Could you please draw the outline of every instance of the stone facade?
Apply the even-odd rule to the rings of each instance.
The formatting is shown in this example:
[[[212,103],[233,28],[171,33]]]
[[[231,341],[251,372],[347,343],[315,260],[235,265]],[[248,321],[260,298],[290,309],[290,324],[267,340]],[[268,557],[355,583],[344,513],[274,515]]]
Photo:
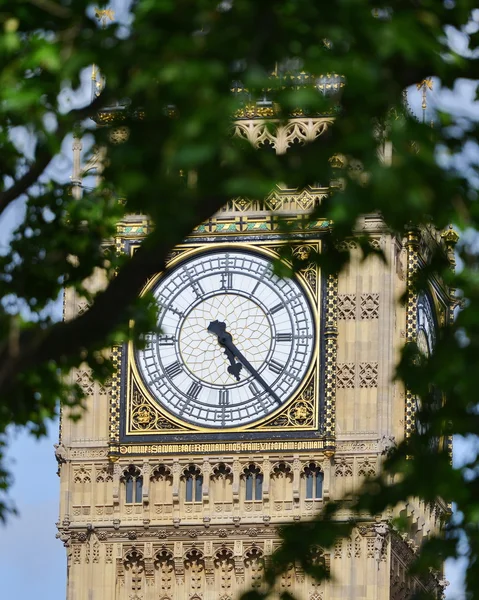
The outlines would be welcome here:
[[[287,522],[309,520],[327,501],[355,493],[364,479],[379,473],[386,450],[410,432],[414,405],[401,385],[393,380],[394,367],[405,340],[415,336],[415,298],[410,294],[408,304],[400,303],[414,270],[424,257],[429,243],[441,243],[431,232],[398,238],[386,231],[380,218],[372,214],[358,223],[358,231],[370,234],[373,247],[382,251],[386,260],[373,255],[363,262],[354,243],[345,243],[343,250],[351,252],[351,264],[337,277],[323,277],[306,265],[303,279],[318,295],[319,383],[297,408],[266,427],[233,432],[226,438],[210,432],[167,431],[167,415],[156,418],[157,433],[147,438],[121,436],[126,374],[123,349],[113,349],[118,371],[104,386],[94,382],[88,369],[77,369],[70,376],[87,394],[87,409],[82,419],[75,422],[62,415],[60,443],[56,448],[61,484],[59,535],[68,553],[68,600],[231,600],[250,587],[261,589],[263,568],[279,544],[278,527]],[[447,507],[411,501],[406,505],[369,519],[330,549],[313,548],[316,558],[331,572],[332,580],[318,584],[308,579],[297,564],[277,580],[277,595],[286,590],[302,600],[407,599],[418,589],[434,589],[439,595],[443,584],[435,575],[425,582],[408,577],[406,570],[423,539],[437,530]],[[219,243],[268,244],[271,251],[282,242],[270,212],[298,220],[296,251],[305,253],[306,246],[326,243],[330,224],[319,219],[306,236],[299,226],[301,216],[320,204],[328,189],[288,190],[277,188],[263,207],[247,199],[235,198],[218,215],[192,232],[191,243]],[[122,251],[126,240],[140,243],[149,226],[147,219],[132,216],[118,225],[117,250]],[[63,312],[66,320],[88,309],[84,300],[67,290]],[[437,286],[430,289],[435,298],[438,322],[449,317],[445,294]],[[391,529],[391,518],[401,515],[409,520],[409,533],[401,536]],[[308,136],[320,135],[330,122],[309,123]],[[243,122],[241,136],[261,135]],[[277,150],[282,152],[294,135],[294,127],[281,143]],[[92,290],[104,285],[100,272],[91,281]],[[172,260],[185,250],[180,247],[172,253]],[[346,509],[338,518],[349,519]]]

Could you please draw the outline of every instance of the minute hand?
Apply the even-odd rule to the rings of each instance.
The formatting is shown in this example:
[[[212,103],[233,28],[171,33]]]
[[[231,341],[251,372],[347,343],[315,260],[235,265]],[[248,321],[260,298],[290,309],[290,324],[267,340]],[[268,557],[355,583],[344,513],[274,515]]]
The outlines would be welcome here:
[[[280,399],[262,377],[234,344],[228,340],[223,340],[223,345],[233,353],[237,358],[270,395],[275,401],[279,405],[283,404]]]

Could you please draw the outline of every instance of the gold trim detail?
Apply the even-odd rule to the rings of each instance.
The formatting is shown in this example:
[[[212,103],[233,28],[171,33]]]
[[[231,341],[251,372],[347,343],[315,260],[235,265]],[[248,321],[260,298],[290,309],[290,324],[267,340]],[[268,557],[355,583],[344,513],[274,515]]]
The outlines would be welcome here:
[[[290,404],[278,415],[266,423],[259,427],[259,429],[273,429],[278,428],[282,430],[287,429],[292,427],[296,429],[307,427],[317,427],[316,410],[316,404],[315,400],[318,398],[317,381],[317,374],[315,370],[300,394],[296,397],[294,401]]]
[[[141,382],[133,358],[133,348],[130,342],[127,356],[126,415],[126,435],[163,435],[194,432],[209,433],[217,433],[218,429],[197,426],[183,421],[169,413],[149,396],[148,391]],[[317,430],[319,413],[319,340],[317,335],[313,358],[305,378],[305,383],[298,390],[296,394],[274,413],[242,427],[228,428],[228,432],[265,430]],[[255,251],[271,259],[279,258],[283,249],[289,247],[295,256],[306,261],[312,252],[320,253],[321,241],[271,242],[265,240],[246,243],[234,243],[234,248]],[[296,274],[297,281],[303,288],[310,302],[315,319],[315,330],[319,333],[320,292],[319,287],[319,268],[315,263],[311,262]],[[172,268],[184,260],[212,249],[226,251],[230,246],[225,243],[208,244],[198,243],[185,243],[175,248],[170,256],[168,266]],[[152,277],[145,286],[143,292],[152,287],[162,275],[158,274]],[[129,247],[133,253],[138,245]],[[334,426],[328,430],[334,431]]]
[[[238,212],[271,210],[272,211],[287,211],[293,213],[297,213],[303,211],[308,212],[319,206],[322,200],[330,195],[330,188],[308,188],[300,190],[275,188],[263,201],[239,197],[230,200],[220,212],[233,211]]]
[[[417,294],[415,290],[415,282],[419,266],[419,253],[420,235],[417,229],[408,230],[406,246],[407,250],[407,299],[406,322],[406,343],[416,342],[417,334]],[[405,437],[409,438],[415,430],[415,415],[416,409],[414,396],[410,390],[406,389],[405,400],[405,416],[404,429]]]
[[[338,335],[337,322],[338,290],[338,279],[337,275],[329,274],[327,281],[327,297],[324,334],[325,340],[325,361],[324,408],[324,433],[327,439],[334,445],[335,429],[336,378],[337,348],[337,339]]]
[[[119,450],[119,436],[120,414],[121,375],[121,366],[122,350],[121,346],[114,346],[112,349],[112,360],[114,372],[111,379],[110,400],[109,438],[109,451],[110,457],[116,455]]]
[[[131,408],[130,406],[130,418],[129,418],[131,434],[140,434],[146,432],[184,432],[188,430],[186,427],[179,426],[173,421],[167,418],[165,412],[161,410],[149,399],[141,392],[133,376],[130,387]]]
[[[310,452],[318,450],[323,450],[325,446],[324,440],[320,439],[310,440],[283,440],[243,441],[218,443],[214,442],[172,443],[142,444],[124,444],[119,447],[119,451],[121,455],[152,454],[208,454],[216,452],[227,453],[252,452],[293,451],[303,451]]]

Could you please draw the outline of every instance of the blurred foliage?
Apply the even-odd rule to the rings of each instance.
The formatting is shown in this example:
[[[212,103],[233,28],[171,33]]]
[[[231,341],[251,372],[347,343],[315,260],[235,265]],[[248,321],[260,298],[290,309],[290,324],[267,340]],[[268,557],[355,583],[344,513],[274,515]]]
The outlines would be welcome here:
[[[317,183],[342,182],[314,213],[334,222],[333,240],[354,236],[357,219],[362,214],[379,212],[391,231],[401,236],[409,227],[432,223],[441,229],[452,223],[461,230],[476,232],[479,218],[477,195],[479,125],[468,110],[456,111],[443,106],[418,119],[404,105],[404,90],[432,76],[443,92],[466,80],[477,86],[478,12],[472,0],[390,0],[384,4],[362,0],[262,0],[196,0],[138,0],[121,16],[99,20],[87,0],[0,0],[0,170],[0,216],[25,214],[0,258],[0,430],[3,441],[7,425],[25,426],[37,436],[45,433],[46,422],[57,414],[58,402],[81,407],[82,391],[61,377],[73,367],[86,362],[101,382],[112,370],[100,349],[129,335],[127,321],[133,317],[139,324],[136,336],[153,325],[153,307],[136,299],[145,279],[162,268],[171,248],[234,195],[262,200],[279,180],[298,188]],[[431,360],[418,362],[417,347],[405,348],[397,376],[424,399],[425,430],[388,457],[384,474],[357,499],[357,509],[375,514],[413,495],[457,503],[459,518],[448,526],[446,539],[430,541],[423,551],[418,569],[458,552],[458,539],[468,540],[468,590],[471,598],[479,597],[479,464],[474,451],[466,465],[453,468],[446,453],[432,452],[430,438],[440,434],[474,436],[479,430],[476,367],[479,355],[479,288],[477,246],[475,235],[466,235],[456,250],[461,268],[455,275],[440,256],[433,258],[434,271],[452,288],[460,289],[466,301],[454,324],[442,331]],[[336,115],[335,125],[315,142],[291,149],[286,155],[255,151],[244,141],[231,137],[231,117],[244,101],[254,103],[268,90],[280,120],[299,108],[306,114]],[[108,149],[103,184],[76,199],[53,166],[63,142],[70,144],[73,135]],[[295,558],[321,576],[304,554],[310,544],[329,547],[342,531],[334,527],[335,504],[311,524],[285,528],[283,548],[274,559],[271,578]],[[114,234],[115,224],[127,211],[149,214],[155,227],[133,258],[118,257],[102,243]],[[51,308],[65,285],[74,287],[89,302],[90,309],[70,322],[60,324]],[[126,143],[113,144],[108,127],[96,127],[91,118],[103,107],[113,107],[130,134]],[[339,94],[328,95],[294,82],[300,72],[345,78]],[[91,294],[83,282],[100,267],[112,278],[107,290]],[[342,252],[316,257],[323,268],[338,270],[348,259]],[[98,97],[88,86],[93,63],[108,83]],[[430,385],[445,394],[448,400],[440,410],[427,410]],[[8,473],[0,469],[1,517],[8,515]],[[393,163],[385,167],[376,149],[386,137],[394,147]],[[231,94],[232,82],[241,82],[243,94]],[[460,40],[461,55],[452,49],[448,40]],[[181,173],[196,172],[195,186]],[[346,157],[342,164],[328,160],[335,155]]]

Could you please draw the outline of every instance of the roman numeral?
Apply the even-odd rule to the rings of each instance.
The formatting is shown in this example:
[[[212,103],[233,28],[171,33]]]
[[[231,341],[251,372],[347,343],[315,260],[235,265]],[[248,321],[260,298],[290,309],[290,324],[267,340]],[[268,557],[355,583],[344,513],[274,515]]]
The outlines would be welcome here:
[[[269,370],[276,374],[279,374],[284,370],[285,366],[281,364],[274,360],[271,360],[268,366]]]
[[[194,291],[198,298],[201,298],[203,295],[204,297],[204,291],[201,285],[198,281],[193,281],[192,284],[193,291]]]
[[[165,367],[165,371],[168,377],[172,379],[173,378],[180,374],[182,370],[182,366],[180,362],[176,360],[176,362],[169,365],[169,366]]]
[[[229,405],[229,392],[228,388],[223,390],[219,390],[219,405],[221,406],[225,406]]]
[[[249,385],[249,388],[253,395],[255,396],[259,394],[260,392],[255,382],[251,382]]]
[[[277,342],[291,342],[293,338],[293,334],[289,332],[289,333],[283,332],[285,333],[276,333],[276,334],[275,338]]]
[[[197,382],[193,382],[190,386],[187,392],[188,396],[194,399],[197,399],[202,389],[202,385]]]
[[[182,312],[178,309],[170,305],[169,307],[168,305],[168,310],[169,310],[181,318],[184,316],[184,313]]]
[[[221,273],[221,285],[222,289],[232,289],[233,285],[233,273],[229,272],[225,272]]]
[[[285,304],[280,303],[269,309],[270,314],[274,314],[285,308],[284,305]]]
[[[163,336],[159,336],[158,339],[158,344],[161,346],[165,346],[174,345],[174,344],[176,340],[174,336],[170,335],[165,335]]]

